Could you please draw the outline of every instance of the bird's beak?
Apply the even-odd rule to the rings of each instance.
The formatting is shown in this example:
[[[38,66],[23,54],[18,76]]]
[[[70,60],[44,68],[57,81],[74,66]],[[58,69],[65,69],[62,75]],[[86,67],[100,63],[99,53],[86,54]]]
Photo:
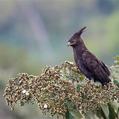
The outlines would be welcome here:
[[[68,41],[67,46],[71,46],[71,43],[69,42]]]

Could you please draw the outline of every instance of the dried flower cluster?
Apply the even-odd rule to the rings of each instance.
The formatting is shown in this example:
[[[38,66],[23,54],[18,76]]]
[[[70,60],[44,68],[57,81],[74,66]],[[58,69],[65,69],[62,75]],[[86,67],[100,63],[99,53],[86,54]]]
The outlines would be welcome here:
[[[25,73],[21,73],[23,74],[19,74],[18,76],[11,80],[9,80],[9,82],[6,87],[4,95],[5,98],[7,103],[11,108],[12,109],[14,109],[14,105],[19,101],[20,101],[20,104],[23,105],[28,102],[32,99],[32,95],[31,94],[29,85],[30,81],[30,80],[35,78],[35,76],[32,76]]]
[[[6,88],[5,91],[4,96],[8,105],[12,108],[13,108],[15,104],[19,101],[22,105],[30,101],[36,101],[39,107],[42,111],[47,111],[51,113],[52,115],[59,114],[64,116],[68,110],[76,109],[80,112],[85,113],[88,111],[95,110],[102,104],[106,104],[115,100],[119,101],[119,88],[118,86],[113,84],[114,83],[110,83],[106,86],[102,87],[101,85],[96,85],[92,82],[88,81],[79,71],[74,64],[73,64],[69,62],[65,62],[65,63],[59,66],[51,67],[47,67],[40,76],[32,76],[24,73],[20,74],[14,79],[9,81],[9,83]]]
[[[97,86],[95,85],[89,81],[87,81],[87,83],[81,86],[80,91],[79,91],[81,95],[82,100],[81,105],[81,107],[80,107],[83,113],[86,113],[88,111],[93,111],[98,109],[103,104],[107,104],[116,100],[119,102],[119,89],[118,87],[111,83],[108,84],[108,86],[104,86],[104,87],[101,86]]]
[[[43,110],[47,108],[43,108],[46,107],[48,108],[46,109],[53,115],[57,113],[60,114],[64,115],[66,113],[67,109],[67,107],[65,105],[65,101],[68,100],[75,100],[75,97],[78,101],[78,94],[75,89],[75,88],[71,82],[68,82],[68,80],[61,80],[60,77],[64,76],[62,75],[61,75],[60,71],[62,67],[55,66],[57,67],[49,68],[51,67],[46,68],[43,74],[42,74],[34,80],[33,79],[30,85],[31,91],[33,96],[36,100],[40,108],[41,109]],[[65,66],[64,64],[63,66]]]

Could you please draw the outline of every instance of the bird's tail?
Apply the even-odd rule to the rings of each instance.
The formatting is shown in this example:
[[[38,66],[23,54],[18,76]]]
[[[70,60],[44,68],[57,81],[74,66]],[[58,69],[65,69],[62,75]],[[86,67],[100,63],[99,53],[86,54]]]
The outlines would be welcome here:
[[[105,78],[100,77],[98,80],[98,82],[99,80],[102,85],[107,85],[110,81],[111,83],[111,79],[108,77],[103,77]]]

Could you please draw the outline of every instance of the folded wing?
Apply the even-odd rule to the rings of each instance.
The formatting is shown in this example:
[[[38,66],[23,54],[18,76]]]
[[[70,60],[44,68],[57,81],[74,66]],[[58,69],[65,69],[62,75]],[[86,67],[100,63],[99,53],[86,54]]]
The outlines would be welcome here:
[[[92,74],[92,79],[93,77],[94,81],[98,81],[102,83],[102,85],[104,85],[111,81],[109,78],[110,72],[106,65],[101,61],[96,58],[93,54],[88,51],[85,51],[82,55],[82,61],[85,68],[87,70]]]

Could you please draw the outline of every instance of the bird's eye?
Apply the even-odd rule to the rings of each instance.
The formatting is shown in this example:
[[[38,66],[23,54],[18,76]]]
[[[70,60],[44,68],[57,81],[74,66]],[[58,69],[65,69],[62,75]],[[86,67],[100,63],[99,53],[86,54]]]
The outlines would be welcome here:
[[[71,39],[73,40],[69,40],[68,45],[69,46],[74,46],[76,43],[76,39]]]

